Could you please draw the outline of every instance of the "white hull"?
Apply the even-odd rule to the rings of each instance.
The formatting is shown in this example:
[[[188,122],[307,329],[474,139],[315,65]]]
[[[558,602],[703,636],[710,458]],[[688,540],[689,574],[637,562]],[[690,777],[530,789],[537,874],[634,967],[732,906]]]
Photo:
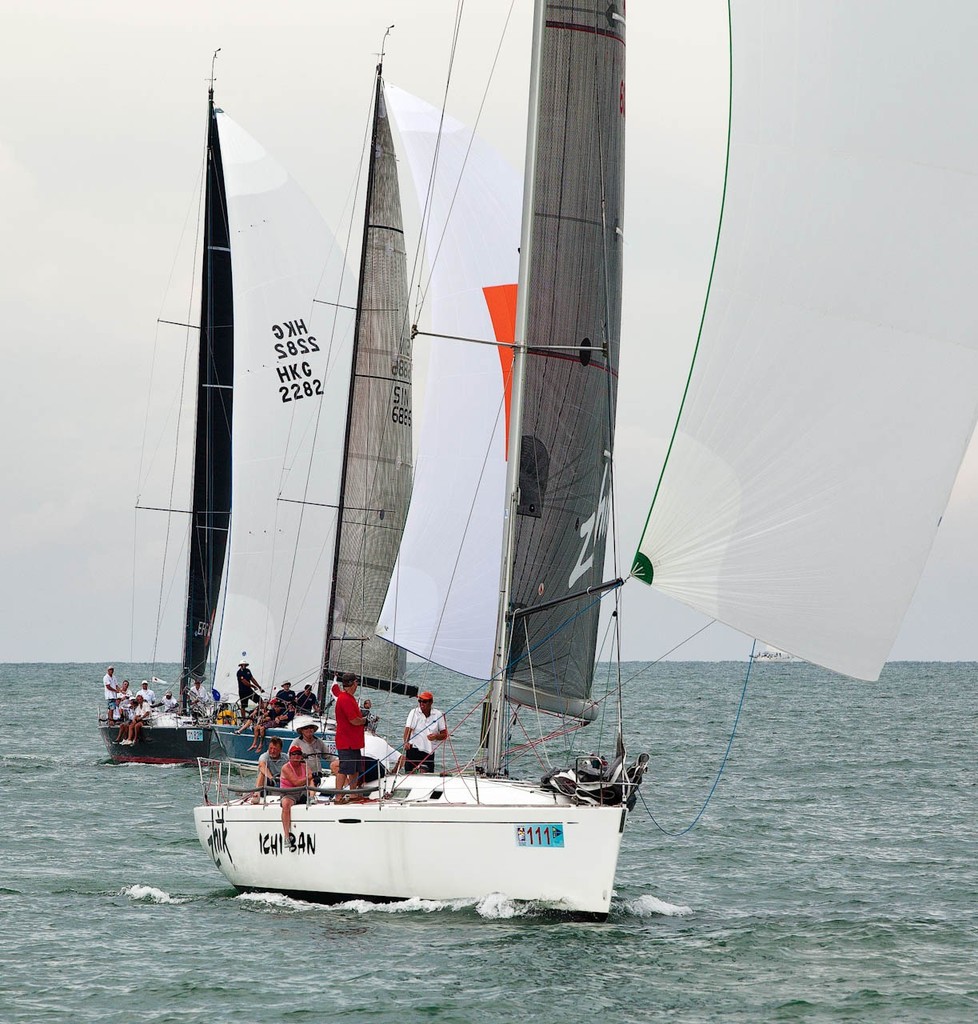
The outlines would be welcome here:
[[[277,891],[308,899],[332,902],[355,898],[383,901],[417,898],[435,900],[478,899],[494,893],[575,914],[601,916],[608,913],[626,811],[624,807],[574,806],[561,797],[521,783],[456,777],[417,776],[385,780],[386,799],[340,805],[324,802],[292,808],[293,852],[285,840],[278,801],[257,805],[234,802],[200,806],[194,810],[198,838],[219,869],[238,890]],[[524,827],[534,826],[528,837]]]

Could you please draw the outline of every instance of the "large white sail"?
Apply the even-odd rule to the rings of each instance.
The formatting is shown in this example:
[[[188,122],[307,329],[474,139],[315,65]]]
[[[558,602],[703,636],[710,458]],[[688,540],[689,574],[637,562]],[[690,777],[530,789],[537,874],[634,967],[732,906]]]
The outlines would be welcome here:
[[[522,190],[520,176],[468,128],[406,92],[387,85],[388,107],[406,153],[420,207],[428,208],[425,240],[430,264],[431,330],[463,340],[436,339],[433,344],[411,505],[392,582],[378,626],[378,633],[414,654],[464,674],[487,678],[491,669],[495,629],[505,483],[507,399],[514,325]]]
[[[243,657],[266,689],[283,680],[316,680],[320,669],[331,575],[351,358],[352,320],[350,313],[313,300],[337,301],[344,263],[331,233],[309,201],[277,162],[226,115],[219,115],[230,224],[235,314],[235,336],[232,513],[228,563],[215,684],[223,695],[236,695],[235,670]]]
[[[755,0],[735,7],[732,25],[732,118],[726,201],[710,300],[679,426],[636,560],[636,573],[686,603],[786,651],[855,677],[876,678],[893,642],[927,556],[972,430],[978,405],[978,311],[973,295],[978,272],[977,137],[972,129],[977,112],[972,61],[946,59],[951,23],[976,25],[971,4],[888,5],[882,18],[876,6],[819,0],[805,4]]]

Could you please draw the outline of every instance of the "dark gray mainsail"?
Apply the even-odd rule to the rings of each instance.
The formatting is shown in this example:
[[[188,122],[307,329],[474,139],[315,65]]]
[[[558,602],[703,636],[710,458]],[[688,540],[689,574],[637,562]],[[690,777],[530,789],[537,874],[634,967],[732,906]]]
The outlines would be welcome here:
[[[192,679],[205,677],[227,548],[231,503],[231,436],[234,348],[232,270],[226,192],[217,117],[211,87],[208,99],[208,135],[201,288],[201,314],[198,356],[197,401],[187,597],[180,690],[184,695]]]
[[[406,659],[402,649],[375,636],[375,629],[392,573],[410,501],[412,454],[411,344],[407,312],[407,270],[397,172],[390,126],[384,104],[382,66],[378,66],[356,318],[353,364],[345,448],[340,515],[321,692],[330,673],[353,671],[367,684],[387,688],[403,679]]]
[[[622,2],[571,5],[548,2],[542,44],[529,277],[529,306],[516,535],[511,608],[516,610],[510,634],[508,698],[515,701],[570,715],[585,716],[592,683],[599,612],[595,596],[566,600],[601,582],[609,517],[621,307],[625,28]],[[533,607],[562,602],[534,614]]]

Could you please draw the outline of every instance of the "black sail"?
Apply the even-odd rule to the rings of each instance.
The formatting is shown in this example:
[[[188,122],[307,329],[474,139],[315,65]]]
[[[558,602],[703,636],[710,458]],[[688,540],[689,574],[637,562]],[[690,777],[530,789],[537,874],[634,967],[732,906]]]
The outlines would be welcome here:
[[[181,691],[185,690],[192,677],[204,677],[227,550],[231,500],[231,441],[233,362],[233,318],[232,273],[227,203],[216,114],[211,91],[209,102],[205,206],[204,219],[195,439],[189,567]]]
[[[610,512],[611,465],[620,334],[625,101],[625,3],[592,2],[584,4],[548,3],[543,39],[529,288],[529,315],[523,425],[520,452],[520,489],[513,582],[513,608],[521,611],[513,621],[509,657],[509,699],[572,715],[584,715],[592,684],[599,612],[595,597],[581,597],[533,614],[533,607],[565,599],[601,582]]]
[[[407,313],[407,272],[398,180],[391,130],[384,103],[382,71],[378,68],[357,305],[352,374],[345,447],[340,514],[324,666],[329,673],[355,671],[366,684],[402,690],[406,658],[403,650],[375,636],[375,630],[394,566],[410,501],[412,454],[411,344]]]

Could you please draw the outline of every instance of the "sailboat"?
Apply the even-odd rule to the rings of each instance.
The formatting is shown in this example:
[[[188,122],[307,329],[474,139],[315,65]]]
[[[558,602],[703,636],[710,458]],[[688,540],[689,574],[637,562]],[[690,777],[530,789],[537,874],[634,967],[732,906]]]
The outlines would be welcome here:
[[[352,344],[348,359],[333,368],[326,420],[318,424],[323,446],[330,445],[338,468],[320,476],[314,518],[306,517],[303,535],[321,546],[315,557],[317,582],[306,602],[319,619],[293,628],[286,649],[277,654],[280,680],[287,675],[297,691],[306,680],[315,682],[322,715],[317,720],[320,738],[333,750],[332,725],[325,715],[331,701],[330,682],[338,673],[355,672],[365,686],[409,696],[418,690],[405,682],[406,652],[376,636],[375,627],[395,561],[411,495],[412,463],[412,372],[410,326],[408,322],[406,260],[396,167],[378,72],[375,111],[369,155],[361,263],[357,286]],[[252,749],[252,734],[233,725],[218,725],[215,732],[221,756],[241,767],[255,766],[262,749]],[[283,544],[268,546],[264,574],[292,583],[296,560]],[[218,675],[227,689],[234,685],[234,657],[219,662]],[[266,731],[266,739],[277,734],[286,744],[295,731],[288,725]],[[245,583],[243,600],[250,602],[254,577]]]
[[[176,712],[156,711],[146,720],[140,742],[133,745],[117,742],[118,722],[100,722],[100,732],[113,761],[148,763],[195,763],[198,757],[209,755],[213,722],[188,708],[188,690],[193,679],[203,680],[207,667],[226,558],[231,505],[231,436],[234,359],[234,310],[227,196],[217,111],[212,84],[208,94],[208,119],[200,319],[197,367],[196,414],[188,575],[184,622],[182,669],[179,682],[180,707]]]
[[[208,131],[195,441],[188,577],[179,714],[154,713],[135,746],[115,744],[116,727],[101,727],[113,760],[193,763],[210,753],[217,726],[206,712],[212,695],[229,704],[237,699],[235,672],[240,659],[250,660],[267,691],[289,674],[295,680],[320,672],[323,609],[331,586],[329,548],[342,463],[338,429],[317,429],[322,409],[345,409],[352,352],[350,314],[338,303],[345,264],[329,229],[296,184],[263,147],[215,104],[212,84],[208,96]],[[204,708],[187,704],[192,685],[206,679]],[[330,305],[314,302],[319,292],[335,301]]]
[[[969,210],[978,161],[973,142],[928,115],[955,92],[956,62],[933,59],[936,42],[901,8],[885,24],[859,15],[839,31],[836,4],[758,2],[731,6],[730,138],[725,196],[709,295],[678,423],[660,476],[649,481],[653,505],[629,574],[771,645],[860,679],[878,676],[920,574],[978,414],[978,337],[967,293],[976,258],[960,211]],[[216,865],[238,890],[272,890],[318,900],[475,899],[493,893],[582,916],[602,918],[609,912],[621,838],[649,761],[626,756],[623,726],[609,758],[583,757],[537,781],[510,777],[511,722],[521,706],[587,721],[593,713],[594,602],[600,593],[621,595],[616,572],[604,579],[604,541],[610,521],[621,267],[625,4],[566,5],[537,0],[516,317],[510,341],[505,315],[494,316],[502,446],[507,466],[499,526],[473,538],[464,526],[457,531],[475,547],[499,540],[502,569],[480,576],[495,598],[459,612],[471,574],[438,575],[442,564],[420,525],[429,515],[423,438],[412,505],[380,630],[385,637],[451,667],[492,663],[480,753],[474,764],[437,775],[398,775],[353,805],[319,800],[293,812],[294,850],[283,844],[277,806],[246,806],[219,797],[194,810],[198,838]],[[913,62],[881,61],[868,78],[866,56],[910,42],[925,53]],[[465,524],[480,520],[478,495],[443,492]],[[757,366],[776,367],[769,403],[756,402]],[[886,106],[891,95],[912,66],[915,102]],[[485,640],[485,607],[494,602],[495,624]],[[952,21],[970,16],[959,3],[946,10]],[[470,457],[491,463],[488,447]]]

